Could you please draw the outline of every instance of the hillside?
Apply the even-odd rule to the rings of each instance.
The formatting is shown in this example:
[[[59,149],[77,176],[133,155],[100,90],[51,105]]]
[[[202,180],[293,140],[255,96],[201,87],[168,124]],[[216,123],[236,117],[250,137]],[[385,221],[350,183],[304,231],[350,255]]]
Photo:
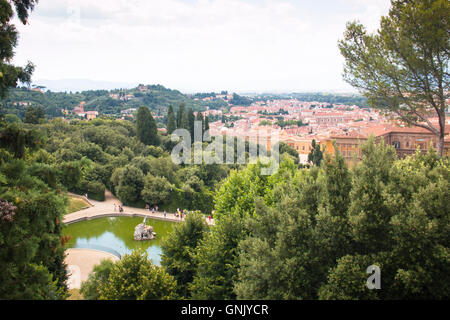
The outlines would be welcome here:
[[[207,106],[212,110],[227,105],[225,101],[218,99],[210,101],[195,100],[177,90],[172,90],[160,85],[142,85],[133,89],[99,90],[92,90],[73,93],[44,91],[42,92],[30,90],[24,87],[10,90],[8,97],[2,103],[2,113],[6,113],[15,114],[21,118],[25,115],[26,108],[30,105],[34,107],[41,106],[48,117],[56,117],[61,116],[61,109],[72,110],[84,100],[86,111],[97,111],[101,114],[113,116],[119,116],[121,111],[131,108],[137,108],[140,106],[147,106],[158,116],[165,115],[169,105],[173,105],[176,110],[180,103],[184,103],[187,109],[191,108],[195,111],[205,110]]]

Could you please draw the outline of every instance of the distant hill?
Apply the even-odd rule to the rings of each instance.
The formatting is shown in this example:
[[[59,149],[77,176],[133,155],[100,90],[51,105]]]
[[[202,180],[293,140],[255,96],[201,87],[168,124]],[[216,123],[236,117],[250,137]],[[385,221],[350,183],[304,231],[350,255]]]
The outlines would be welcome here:
[[[225,91],[221,94],[209,93],[201,93],[186,95],[177,90],[168,89],[161,85],[141,85],[131,88],[123,88],[108,90],[88,90],[77,92],[53,92],[41,82],[40,85],[34,85],[31,90],[25,87],[18,88],[10,90],[6,99],[0,102],[2,109],[1,114],[15,114],[23,120],[27,106],[42,106],[48,118],[62,116],[61,109],[72,110],[82,102],[85,101],[85,111],[98,111],[100,115],[106,115],[114,117],[121,116],[121,111],[146,105],[157,116],[166,117],[169,105],[173,106],[176,113],[179,104],[184,103],[187,109],[191,108],[195,111],[204,111],[208,107],[212,109],[218,109],[222,107],[228,107],[228,102],[232,105],[249,106],[253,101],[296,98],[301,101],[308,101],[327,102],[331,104],[339,104],[356,105],[362,107],[367,106],[367,101],[363,96],[352,94],[307,93],[265,94],[260,94],[252,96],[245,96],[234,93],[230,96]],[[224,100],[227,95],[231,98],[226,101]],[[164,121],[161,117],[158,121]]]
[[[122,110],[143,106],[147,106],[158,116],[165,116],[169,105],[172,105],[176,111],[181,103],[184,103],[187,109],[192,107],[194,111],[203,111],[208,107],[213,110],[227,105],[226,101],[219,99],[210,101],[196,100],[189,96],[182,94],[180,91],[168,89],[161,85],[141,85],[137,87],[126,89],[102,90],[89,90],[78,92],[61,92],[45,91],[45,89],[41,92],[30,90],[24,87],[10,90],[7,98],[2,103],[2,114],[11,113],[23,118],[28,105],[35,106],[42,106],[46,114],[51,117],[61,116],[61,109],[72,110],[84,100],[86,111],[94,110],[102,114],[114,116],[119,116]]]
[[[253,99],[261,99],[263,100],[268,99],[272,100],[287,99],[297,99],[301,101],[314,102],[324,102],[332,104],[336,104],[355,105],[360,107],[364,107],[368,106],[367,100],[364,96],[357,94],[331,93],[307,92],[303,92],[301,93],[282,93],[274,94],[268,93],[256,94],[252,95]]]

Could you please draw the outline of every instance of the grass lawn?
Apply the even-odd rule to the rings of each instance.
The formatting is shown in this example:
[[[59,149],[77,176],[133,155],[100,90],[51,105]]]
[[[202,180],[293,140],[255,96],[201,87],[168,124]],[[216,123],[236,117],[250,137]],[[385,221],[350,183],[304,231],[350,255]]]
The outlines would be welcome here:
[[[86,207],[90,207],[90,205],[82,199],[69,197],[69,204],[67,208],[67,214],[78,211]]]

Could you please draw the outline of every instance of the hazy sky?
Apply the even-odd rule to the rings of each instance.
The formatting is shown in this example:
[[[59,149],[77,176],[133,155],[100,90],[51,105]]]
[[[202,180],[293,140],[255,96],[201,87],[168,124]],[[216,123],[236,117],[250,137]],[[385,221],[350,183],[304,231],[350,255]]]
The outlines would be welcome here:
[[[186,92],[229,90],[238,92],[253,91],[324,91],[333,90],[350,91],[350,87],[342,81],[343,60],[337,47],[337,40],[342,37],[347,21],[358,19],[371,30],[377,29],[380,16],[388,14],[390,0],[166,0],[40,0],[26,27],[17,23],[20,35],[14,63],[22,65],[29,60],[36,64],[33,80],[81,79],[152,84],[159,84]]]

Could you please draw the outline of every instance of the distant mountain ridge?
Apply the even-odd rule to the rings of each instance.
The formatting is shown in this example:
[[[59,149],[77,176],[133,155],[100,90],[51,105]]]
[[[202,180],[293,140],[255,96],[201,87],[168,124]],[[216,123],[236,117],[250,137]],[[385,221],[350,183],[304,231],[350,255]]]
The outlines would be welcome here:
[[[104,90],[125,89],[129,89],[137,87],[138,83],[134,82],[121,82],[103,81],[99,81],[87,79],[69,79],[51,80],[41,79],[33,82],[33,85],[44,86],[49,90],[56,92],[78,92],[92,90]]]

